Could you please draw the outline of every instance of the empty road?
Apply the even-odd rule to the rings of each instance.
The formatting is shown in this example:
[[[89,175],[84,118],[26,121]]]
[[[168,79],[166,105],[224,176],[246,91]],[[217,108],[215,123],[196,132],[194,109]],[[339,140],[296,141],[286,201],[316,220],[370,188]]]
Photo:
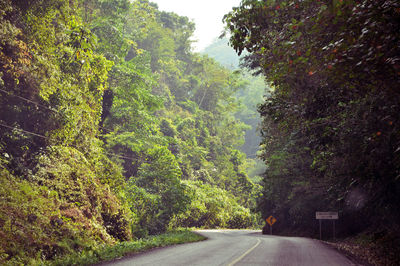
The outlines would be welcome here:
[[[217,265],[235,266],[244,265],[258,265],[283,266],[287,265],[318,266],[326,266],[333,265],[338,266],[355,265],[343,255],[319,242],[319,241],[306,238],[294,237],[285,237],[262,235],[259,231],[249,230],[198,230],[199,233],[209,238],[205,241],[157,249],[130,257],[115,261],[106,265],[189,265],[204,265],[208,266]]]

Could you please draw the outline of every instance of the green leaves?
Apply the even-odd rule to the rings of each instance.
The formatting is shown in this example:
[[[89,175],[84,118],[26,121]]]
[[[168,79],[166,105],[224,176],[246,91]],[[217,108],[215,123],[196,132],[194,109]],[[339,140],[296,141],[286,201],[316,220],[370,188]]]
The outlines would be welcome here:
[[[90,253],[93,246],[108,245],[135,237],[157,234],[179,224],[177,216],[187,217],[192,200],[201,205],[200,216],[213,226],[228,226],[234,228],[253,225],[257,220],[247,207],[253,207],[255,201],[250,199],[257,189],[245,173],[246,157],[236,149],[242,143],[244,124],[233,116],[239,105],[233,96],[243,84],[239,77],[209,58],[191,52],[191,36],[195,26],[188,18],[157,10],[155,5],[147,1],[107,0],[70,1],[62,0],[38,1],[26,3],[18,1],[1,1],[0,6],[0,159],[3,171],[0,178],[1,192],[9,200],[0,203],[0,227],[5,228],[5,239],[17,238],[16,242],[8,241],[0,244],[0,263],[6,260],[12,263],[36,263],[84,250]],[[185,183],[182,179],[197,180],[195,186]],[[202,199],[196,200],[196,192],[203,193]]]
[[[146,157],[140,167],[136,177],[132,177],[128,183],[127,197],[131,206],[135,208],[131,209],[137,216],[134,226],[134,233],[144,234],[156,234],[165,231],[169,223],[173,216],[184,211],[189,201],[185,186],[180,182],[181,171],[173,156],[169,150],[164,147],[155,147],[149,150]]]
[[[253,214],[251,214],[249,209],[245,208],[239,204],[237,198],[225,190],[199,181],[186,181],[185,184],[192,190],[193,198],[188,210],[184,213],[177,215],[174,219],[174,223],[179,226],[190,227],[213,228],[222,228],[226,227],[231,228],[247,228],[256,224],[257,217]]]
[[[399,110],[399,93],[393,90],[399,83],[397,61],[390,55],[399,54],[399,7],[397,1],[338,1],[328,2],[311,0],[291,3],[284,1],[243,1],[240,7],[224,17],[231,33],[230,43],[240,54],[244,49],[252,53],[245,58],[245,65],[252,69],[260,70],[275,87],[274,93],[258,108],[262,116],[263,151],[261,155],[268,165],[264,180],[264,198],[260,204],[262,210],[267,209],[291,216],[295,220],[302,216],[295,199],[304,203],[315,197],[322,199],[332,199],[332,208],[342,209],[351,218],[352,214],[342,200],[347,197],[349,184],[369,190],[371,203],[362,210],[367,215],[381,208],[397,208],[398,197],[391,193],[388,184],[393,185],[398,173],[398,155],[394,151],[399,141],[399,135],[386,127],[395,116],[392,110]],[[312,196],[296,196],[299,190]],[[297,186],[297,179],[308,181]],[[395,219],[400,219],[397,215],[386,214]],[[312,212],[308,207],[302,214]],[[382,156],[386,158],[385,163],[381,161]]]

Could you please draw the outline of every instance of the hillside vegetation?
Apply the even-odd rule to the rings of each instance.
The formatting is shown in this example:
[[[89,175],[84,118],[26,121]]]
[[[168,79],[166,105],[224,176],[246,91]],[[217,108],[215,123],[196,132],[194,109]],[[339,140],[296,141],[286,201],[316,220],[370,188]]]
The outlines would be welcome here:
[[[252,76],[252,71],[245,68],[241,68],[240,61],[244,56],[239,57],[233,48],[229,46],[229,40],[226,36],[216,40],[211,44],[201,52],[213,58],[222,65],[238,74],[243,82],[243,84],[233,95],[239,102],[240,106],[239,111],[235,113],[235,117],[246,124],[248,126],[245,130],[244,143],[240,148],[241,151],[245,153],[248,159],[249,165],[247,172],[250,178],[255,182],[260,181],[262,173],[265,171],[265,164],[258,157],[259,146],[261,141],[260,124],[261,122],[260,115],[257,111],[258,106],[262,104],[263,100],[269,97],[271,89],[265,82],[265,78],[261,75]]]
[[[239,147],[243,144],[245,124],[234,116],[241,106],[234,94],[243,87],[243,79],[209,57],[191,52],[191,38],[195,26],[188,18],[159,10],[157,6],[145,0],[130,1],[126,0],[0,0],[0,260],[0,264],[36,264],[79,252],[90,252],[100,246],[111,245],[160,233],[177,226],[245,228],[258,225],[258,216],[252,212],[260,187],[252,182],[246,173],[249,164]]]

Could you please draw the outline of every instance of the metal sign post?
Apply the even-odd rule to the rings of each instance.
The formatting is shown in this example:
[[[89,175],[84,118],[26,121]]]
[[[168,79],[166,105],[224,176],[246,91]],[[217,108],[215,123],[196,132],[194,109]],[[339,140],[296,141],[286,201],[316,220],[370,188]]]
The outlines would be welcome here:
[[[333,237],[335,240],[335,220],[339,219],[338,218],[338,212],[316,212],[316,219],[320,220],[319,221],[319,227],[320,239],[322,239],[322,227],[321,229],[322,220],[333,220]]]
[[[336,236],[335,238],[335,220],[333,220],[333,238],[335,241]]]
[[[322,221],[323,220],[319,219],[319,228],[320,240],[322,240],[322,231],[321,227]]]

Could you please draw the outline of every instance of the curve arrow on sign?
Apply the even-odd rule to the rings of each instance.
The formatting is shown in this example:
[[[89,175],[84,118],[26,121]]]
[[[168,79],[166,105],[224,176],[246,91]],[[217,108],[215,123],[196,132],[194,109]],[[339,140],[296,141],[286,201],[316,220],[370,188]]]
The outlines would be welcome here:
[[[266,221],[271,227],[277,220],[277,219],[271,215],[272,216],[269,216],[266,220]]]

